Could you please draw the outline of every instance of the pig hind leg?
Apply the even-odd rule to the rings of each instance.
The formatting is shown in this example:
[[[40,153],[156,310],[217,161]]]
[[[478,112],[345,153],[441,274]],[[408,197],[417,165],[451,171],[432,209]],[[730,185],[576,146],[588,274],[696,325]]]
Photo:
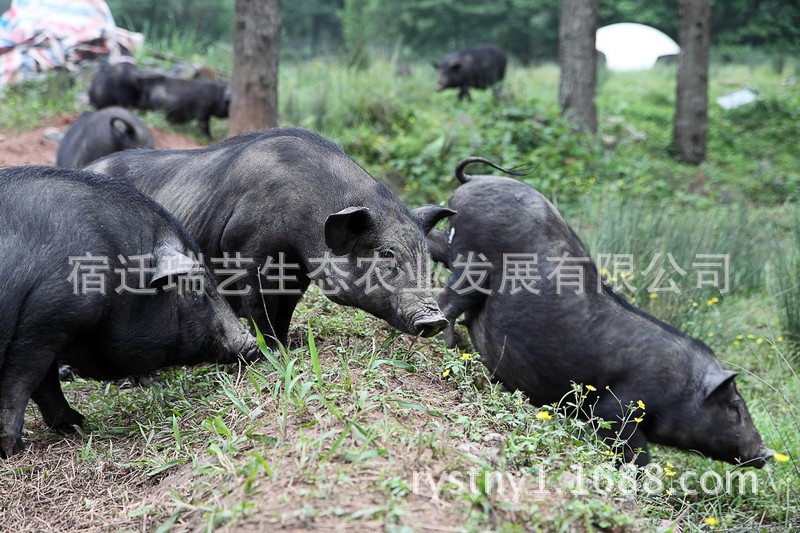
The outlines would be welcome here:
[[[17,345],[12,345],[8,350],[0,372],[0,456],[8,457],[23,450],[23,444],[21,435],[24,422],[25,409],[32,394],[42,381],[51,364],[55,371],[57,380],[57,369],[54,354],[41,352],[32,353],[28,350],[23,350]]]
[[[84,416],[70,407],[64,396],[60,385],[58,363],[53,363],[45,375],[43,380],[33,392],[31,397],[37,405],[46,424],[51,428],[61,431],[72,431],[74,426],[81,426]]]

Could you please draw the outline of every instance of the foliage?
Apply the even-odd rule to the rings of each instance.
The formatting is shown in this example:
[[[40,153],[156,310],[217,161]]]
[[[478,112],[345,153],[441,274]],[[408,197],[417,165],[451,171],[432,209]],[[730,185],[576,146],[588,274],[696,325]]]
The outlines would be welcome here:
[[[282,54],[287,58],[339,55],[351,60],[372,49],[397,49],[403,60],[432,59],[452,49],[482,42],[494,42],[507,50],[522,63],[557,59],[559,3],[553,0],[499,0],[491,3],[478,0],[408,0],[401,2],[386,0],[305,0],[301,2],[281,2],[281,12],[283,40]],[[786,50],[787,57],[800,46],[800,15],[793,0],[714,0],[712,4],[712,44],[727,50],[727,54],[741,56],[744,47],[768,47],[773,51]],[[162,0],[156,1],[108,0],[118,24],[128,29],[147,32],[149,39],[162,39],[177,26],[181,31],[190,30],[201,36],[205,45],[221,40],[231,42],[234,2],[227,0]],[[601,1],[599,5],[600,25],[622,22],[638,22],[654,26],[676,39],[677,10],[674,2],[649,2],[645,0]]]

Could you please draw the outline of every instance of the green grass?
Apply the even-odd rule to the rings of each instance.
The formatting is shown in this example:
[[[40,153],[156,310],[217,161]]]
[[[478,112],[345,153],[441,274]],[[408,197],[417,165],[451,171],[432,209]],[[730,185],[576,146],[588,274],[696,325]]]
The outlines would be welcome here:
[[[708,161],[699,167],[678,164],[669,157],[675,69],[663,66],[645,74],[602,74],[598,92],[599,140],[576,134],[557,114],[558,70],[551,64],[528,69],[512,65],[499,101],[489,92],[473,92],[474,102],[457,102],[454,92],[435,93],[433,68],[413,64],[411,77],[395,77],[393,62],[377,59],[354,71],[330,59],[282,65],[280,87],[281,122],[315,129],[339,142],[347,152],[412,205],[443,202],[454,188],[453,165],[468,155],[481,155],[507,166],[533,164],[534,171],[522,178],[554,200],[593,254],[631,254],[635,304],[707,342],[727,367],[741,372],[737,384],[766,443],[788,458],[759,471],[739,469],[686,452],[654,446],[652,476],[632,480],[614,467],[613,451],[594,437],[587,424],[555,406],[532,407],[520,392],[508,392],[489,380],[477,354],[446,349],[439,340],[420,340],[397,334],[362,312],[337,306],[312,290],[294,316],[290,344],[254,366],[165,370],[163,386],[145,389],[78,380],[66,385],[68,400],[89,418],[81,433],[63,438],[46,430],[33,406],[26,417],[26,453],[3,462],[0,478],[8,498],[0,505],[0,522],[10,529],[58,520],[59,529],[184,530],[345,527],[398,530],[454,527],[474,531],[671,530],[789,530],[800,526],[800,383],[796,356],[798,287],[800,162],[795,158],[800,88],[763,67],[713,66],[710,98],[744,85],[757,89],[763,99],[753,107],[726,112],[711,105]],[[0,121],[6,131],[32,128],[44,117],[80,111],[74,97],[89,81],[81,77],[73,86],[58,77],[3,90]],[[694,287],[697,273],[690,263],[701,253],[730,255],[730,291]],[[657,269],[644,272],[658,252],[670,253],[687,276],[672,274],[681,292],[649,294]],[[743,472],[753,476],[757,488],[717,494],[684,492],[700,489],[700,476],[723,478]],[[157,113],[145,114],[147,123],[199,138],[195,123],[173,128]],[[197,38],[190,35],[171,52],[192,59]],[[225,72],[224,46],[202,60]],[[509,493],[511,479],[528,487],[517,500]],[[226,122],[214,120],[214,138],[224,137]],[[582,401],[570,392],[560,407]],[[639,491],[626,490],[635,480]]]

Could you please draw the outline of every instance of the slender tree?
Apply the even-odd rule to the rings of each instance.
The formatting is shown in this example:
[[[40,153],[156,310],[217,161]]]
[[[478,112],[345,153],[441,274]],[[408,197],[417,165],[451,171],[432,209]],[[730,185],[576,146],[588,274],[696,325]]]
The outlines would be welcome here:
[[[595,100],[596,72],[596,57],[595,38],[598,22],[598,0],[562,0],[559,30],[559,57],[560,69],[559,104],[561,113],[583,129],[593,134],[597,131],[597,120]]]
[[[230,135],[245,131],[277,126],[278,101],[277,97],[280,24],[279,14],[280,0],[236,0],[234,20],[232,85],[232,98],[229,125]]]
[[[678,37],[681,50],[679,57],[673,137],[673,149],[678,158],[690,164],[698,164],[705,160],[708,123],[708,76],[711,14],[708,0],[678,0]]]

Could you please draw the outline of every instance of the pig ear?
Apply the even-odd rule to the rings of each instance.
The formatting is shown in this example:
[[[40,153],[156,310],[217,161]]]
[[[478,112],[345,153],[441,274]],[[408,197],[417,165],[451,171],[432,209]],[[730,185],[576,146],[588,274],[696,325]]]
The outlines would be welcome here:
[[[332,214],[327,217],[325,224],[325,242],[335,255],[344,255],[352,251],[358,238],[370,229],[373,225],[372,215],[367,207],[353,206]]]
[[[411,211],[412,215],[420,224],[423,230],[423,234],[427,234],[439,221],[455,214],[457,212],[450,209],[437,206],[422,206]]]
[[[156,258],[155,271],[149,284],[150,288],[165,285],[170,275],[183,275],[188,274],[198,267],[197,261],[177,251],[162,253],[156,253]]]
[[[733,379],[738,375],[738,372],[723,370],[707,374],[704,380],[704,385],[706,393],[706,400],[716,392],[721,390],[734,380]]]

